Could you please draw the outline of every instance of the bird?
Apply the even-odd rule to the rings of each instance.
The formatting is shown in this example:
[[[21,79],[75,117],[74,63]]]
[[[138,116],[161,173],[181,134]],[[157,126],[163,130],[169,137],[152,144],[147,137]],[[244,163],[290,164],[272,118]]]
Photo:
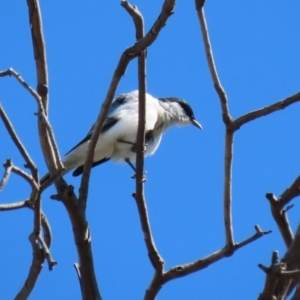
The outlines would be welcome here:
[[[131,168],[135,170],[134,163],[136,159],[136,153],[135,148],[137,135],[138,121],[138,114],[139,92],[136,90],[131,92],[122,94],[115,98],[110,107],[106,117],[94,151],[93,167],[100,165],[110,160],[128,163]],[[155,153],[161,141],[163,133],[167,131],[170,127],[176,125],[181,126],[190,124],[202,130],[201,124],[195,118],[194,113],[190,105],[184,99],[173,97],[155,98],[146,92],[145,141],[145,148],[144,157],[149,156]],[[83,168],[89,143],[95,127],[95,123],[85,137],[68,152],[63,160],[63,164],[65,168],[61,176],[74,169],[72,176],[80,176],[83,172]],[[41,184],[47,180],[50,176],[48,172],[41,180]]]

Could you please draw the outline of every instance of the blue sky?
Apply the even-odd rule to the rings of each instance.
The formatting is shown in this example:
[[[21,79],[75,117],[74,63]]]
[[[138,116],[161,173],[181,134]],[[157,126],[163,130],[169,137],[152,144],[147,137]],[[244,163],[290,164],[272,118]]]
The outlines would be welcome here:
[[[224,132],[219,101],[213,87],[206,63],[194,1],[178,1],[175,11],[156,41],[148,50],[147,65],[147,90],[155,96],[175,96],[185,98],[192,106],[196,116],[203,126],[202,132],[193,127],[172,128],[165,136],[155,156],[146,159],[147,181],[145,188],[150,219],[156,244],[165,261],[166,268],[201,258],[223,247],[224,237],[222,196],[223,178]],[[269,264],[272,251],[277,250],[283,256],[285,247],[271,216],[265,193],[272,192],[278,195],[291,184],[299,173],[299,120],[300,106],[296,105],[246,125],[235,136],[233,168],[233,220],[235,241],[239,242],[254,233],[254,224],[259,224],[263,230],[270,229],[274,232],[236,252],[232,257],[224,259],[200,272],[168,283],[158,295],[158,300],[201,299],[256,299],[263,286],[264,276],[257,263]],[[46,40],[50,88],[50,120],[62,155],[83,138],[96,118],[108,88],[112,74],[123,50],[135,42],[135,33],[131,18],[117,1],[65,1],[41,1],[44,31]],[[205,9],[216,63],[220,78],[228,96],[231,115],[235,118],[241,115],[285,98],[299,91],[300,60],[299,21],[299,1],[255,1],[207,1]],[[92,170],[87,212],[92,235],[92,245],[97,276],[102,296],[105,300],[142,299],[153,273],[144,244],[135,203],[131,195],[135,186],[130,168],[110,162]],[[51,224],[53,235],[52,254],[59,264],[49,273],[46,264],[30,299],[80,299],[79,284],[72,264],[77,260],[70,223],[64,207],[58,202],[48,199],[55,191],[53,187],[44,193],[43,208]],[[12,299],[24,282],[31,262],[31,247],[27,238],[32,229],[32,213],[28,210],[1,213],[0,291],[2,299]],[[27,10],[25,1],[1,1],[0,36],[1,44],[0,69],[15,68],[34,88],[36,83],[35,72]],[[0,78],[0,100],[20,137],[37,165],[41,176],[47,171],[37,137],[35,100],[12,78]],[[1,204],[22,200],[28,196],[29,188],[21,179],[13,175],[0,197]],[[0,161],[10,157],[20,168],[24,163],[5,130],[0,123]],[[162,1],[136,1],[132,3],[137,5],[144,16],[147,31],[160,11]],[[118,88],[117,94],[137,89],[137,63],[133,60]],[[288,212],[293,230],[298,226],[299,206],[294,200],[296,206]],[[80,179],[68,175],[64,178],[78,190]]]

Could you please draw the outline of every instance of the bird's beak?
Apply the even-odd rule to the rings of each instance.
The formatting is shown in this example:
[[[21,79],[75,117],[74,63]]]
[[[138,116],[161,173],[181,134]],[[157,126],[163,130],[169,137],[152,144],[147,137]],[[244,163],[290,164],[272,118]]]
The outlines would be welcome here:
[[[196,126],[197,128],[202,129],[202,128],[201,124],[194,119],[191,120],[192,125]]]

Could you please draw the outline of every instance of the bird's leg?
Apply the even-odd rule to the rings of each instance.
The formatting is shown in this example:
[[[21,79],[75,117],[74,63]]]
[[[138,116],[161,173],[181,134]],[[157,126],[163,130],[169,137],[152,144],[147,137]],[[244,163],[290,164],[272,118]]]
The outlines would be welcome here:
[[[125,158],[125,162],[135,171],[133,172],[136,172],[136,168],[129,159],[130,158]]]
[[[132,163],[129,158],[125,158],[125,162],[136,172],[136,168]],[[144,182],[146,181],[146,177],[145,174],[146,173],[144,170],[143,174],[144,172],[142,180]],[[135,174],[131,177],[134,179],[136,178],[136,174]]]

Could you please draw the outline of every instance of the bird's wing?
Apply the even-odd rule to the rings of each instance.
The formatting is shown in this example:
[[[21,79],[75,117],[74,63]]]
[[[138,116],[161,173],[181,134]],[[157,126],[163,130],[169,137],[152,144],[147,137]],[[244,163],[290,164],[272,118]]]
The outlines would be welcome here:
[[[106,132],[107,131],[114,125],[119,121],[119,118],[111,117],[105,119],[101,132],[102,133]],[[93,133],[95,126],[95,124],[94,124],[89,131],[85,138],[83,139],[70,150],[66,153],[66,155],[73,151],[75,149],[79,146],[86,142],[86,141],[90,140],[91,137]]]
[[[82,165],[80,166],[73,171],[72,175],[75,177],[81,175],[83,172],[83,168],[84,166]],[[96,162],[95,161],[92,165],[92,168],[96,166],[106,162],[110,160],[109,158],[105,158],[100,160]]]
[[[126,104],[126,94],[122,94],[113,100],[107,116],[104,122],[101,132],[101,134],[106,132],[107,131],[118,122],[120,118],[112,116],[114,115],[114,111],[124,104],[125,102]],[[90,139],[93,133],[95,126],[95,124],[93,124],[85,138],[84,138],[70,150],[66,153],[66,155],[68,154],[78,147]]]

